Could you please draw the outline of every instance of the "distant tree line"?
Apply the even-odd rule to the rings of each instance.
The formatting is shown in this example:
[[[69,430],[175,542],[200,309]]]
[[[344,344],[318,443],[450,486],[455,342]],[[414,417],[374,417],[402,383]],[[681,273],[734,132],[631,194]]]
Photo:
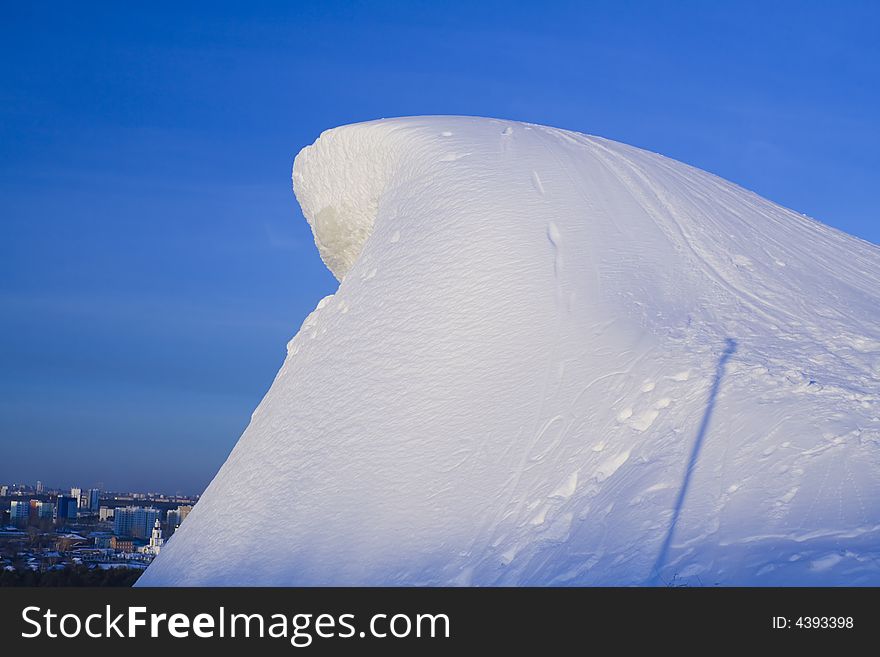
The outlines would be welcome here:
[[[111,568],[107,569],[93,568],[83,565],[76,565],[60,569],[50,570],[43,572],[35,571],[29,568],[0,571],[0,587],[8,586],[45,587],[77,586],[82,587],[131,587],[142,573],[142,569],[130,568]]]

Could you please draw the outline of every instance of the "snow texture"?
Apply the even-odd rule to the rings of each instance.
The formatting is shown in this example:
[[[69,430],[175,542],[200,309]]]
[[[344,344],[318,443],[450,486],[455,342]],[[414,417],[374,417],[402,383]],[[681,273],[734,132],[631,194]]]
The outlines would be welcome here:
[[[147,585],[879,585],[880,565],[880,248],[792,212],[711,174],[637,148],[569,131],[500,120],[459,117],[420,117],[369,122],[330,130],[296,156],[293,185],[324,262],[340,281],[337,293],[322,300],[289,344],[287,358],[241,439],[187,520],[138,582]]]

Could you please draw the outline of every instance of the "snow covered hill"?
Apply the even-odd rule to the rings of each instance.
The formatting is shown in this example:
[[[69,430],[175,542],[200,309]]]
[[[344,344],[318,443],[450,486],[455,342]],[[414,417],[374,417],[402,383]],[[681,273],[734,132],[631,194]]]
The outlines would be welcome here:
[[[325,263],[341,282],[337,293],[322,300],[289,344],[287,358],[241,439],[193,512],[141,579],[139,585],[631,585],[799,585],[880,584],[880,248],[792,212],[722,179],[659,155],[581,133],[500,120],[459,117],[420,117],[369,122],[330,130],[296,156],[293,186]]]

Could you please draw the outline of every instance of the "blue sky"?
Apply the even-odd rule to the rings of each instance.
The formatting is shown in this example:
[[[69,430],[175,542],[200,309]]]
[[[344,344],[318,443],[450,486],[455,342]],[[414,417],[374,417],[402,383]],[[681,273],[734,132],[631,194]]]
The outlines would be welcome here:
[[[290,188],[290,169],[295,153],[329,127],[373,118],[425,114],[469,114],[525,120],[596,134],[656,151],[724,176],[775,201],[878,244],[880,238],[875,199],[880,179],[880,4],[868,2],[617,2],[537,3],[486,2],[6,3],[0,30],[0,354],[0,482],[25,481],[200,493],[226,457],[283,360],[286,343],[319,299],[337,287],[315,249]]]

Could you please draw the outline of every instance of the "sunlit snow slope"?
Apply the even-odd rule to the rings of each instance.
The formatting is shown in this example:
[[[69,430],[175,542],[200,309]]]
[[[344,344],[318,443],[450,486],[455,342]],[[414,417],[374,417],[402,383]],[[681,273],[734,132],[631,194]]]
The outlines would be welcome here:
[[[321,301],[289,345],[286,360],[240,441],[188,519],[140,580],[140,585],[379,585],[880,584],[880,248],[787,210],[717,177],[653,153],[583,134],[500,120],[454,117],[425,117],[376,121],[329,130],[296,157],[293,186],[323,259],[341,283],[336,294]]]

